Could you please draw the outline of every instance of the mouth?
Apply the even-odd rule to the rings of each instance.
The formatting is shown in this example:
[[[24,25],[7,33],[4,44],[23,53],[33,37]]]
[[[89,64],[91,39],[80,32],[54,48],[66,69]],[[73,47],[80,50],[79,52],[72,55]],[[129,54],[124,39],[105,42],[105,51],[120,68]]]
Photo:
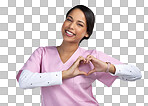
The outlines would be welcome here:
[[[75,34],[72,32],[68,30],[65,30],[67,36],[72,37],[76,35],[77,34]]]

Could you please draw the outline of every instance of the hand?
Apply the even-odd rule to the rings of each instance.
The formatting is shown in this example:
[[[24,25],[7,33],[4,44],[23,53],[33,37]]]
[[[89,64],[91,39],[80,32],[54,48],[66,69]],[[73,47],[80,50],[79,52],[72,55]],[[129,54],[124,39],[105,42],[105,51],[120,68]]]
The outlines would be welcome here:
[[[86,61],[85,64],[88,63],[92,62],[93,66],[94,64],[94,69],[91,70],[86,74],[89,75],[95,72],[105,72],[107,68],[107,63],[100,60],[91,55],[89,55],[86,57]]]
[[[80,56],[79,56],[75,62],[66,70],[63,71],[62,74],[63,79],[65,79],[77,76],[78,75],[87,75],[87,73],[83,71],[80,71],[78,67],[79,67],[80,64],[85,62],[86,60],[84,57]]]

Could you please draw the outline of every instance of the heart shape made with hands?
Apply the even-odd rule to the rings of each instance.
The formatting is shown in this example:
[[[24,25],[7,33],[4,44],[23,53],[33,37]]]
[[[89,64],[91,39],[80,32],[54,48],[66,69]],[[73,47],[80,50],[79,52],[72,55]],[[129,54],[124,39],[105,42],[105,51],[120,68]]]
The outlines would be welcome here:
[[[82,57],[81,58],[81,59],[78,66],[79,70],[82,71],[87,72],[87,76],[95,72],[105,72],[106,68],[107,70],[107,66],[106,62],[104,62],[96,58],[92,55],[88,55],[86,58]],[[94,68],[92,70],[90,66],[92,66],[92,64]],[[86,70],[87,69],[89,70]]]

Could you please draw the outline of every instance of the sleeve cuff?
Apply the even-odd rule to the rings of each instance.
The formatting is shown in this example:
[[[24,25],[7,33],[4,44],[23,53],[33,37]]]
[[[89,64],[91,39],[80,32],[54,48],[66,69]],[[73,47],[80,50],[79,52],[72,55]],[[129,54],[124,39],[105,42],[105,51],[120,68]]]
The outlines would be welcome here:
[[[141,79],[142,76],[139,68],[133,65],[129,64],[130,65],[122,64],[117,64],[115,65],[114,65],[116,69],[116,70],[115,74],[109,73],[113,76],[117,76],[121,79],[127,81],[134,81],[138,79]]]
[[[115,74],[109,73],[113,76],[121,76],[121,70],[124,69],[125,64],[124,66],[124,64],[118,65],[120,64],[114,64],[114,65],[116,69]]]
[[[52,78],[51,82],[49,83],[52,85],[61,85],[62,83],[62,71],[58,71],[60,72],[54,72],[51,74],[50,72],[50,78]]]
[[[120,76],[120,72],[123,68],[123,64],[121,65],[114,65],[116,69],[116,70],[114,75],[116,76]]]
[[[61,85],[62,83],[62,71],[60,71],[56,73],[56,79],[55,77],[56,81],[55,79],[55,84]]]

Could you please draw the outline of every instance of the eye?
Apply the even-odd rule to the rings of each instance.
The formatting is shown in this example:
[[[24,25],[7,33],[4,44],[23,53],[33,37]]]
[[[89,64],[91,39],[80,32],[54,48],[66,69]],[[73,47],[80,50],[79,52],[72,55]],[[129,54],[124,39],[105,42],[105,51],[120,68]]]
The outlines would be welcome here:
[[[82,27],[84,26],[81,24],[77,24]]]
[[[68,21],[73,21],[71,19],[67,18]]]

